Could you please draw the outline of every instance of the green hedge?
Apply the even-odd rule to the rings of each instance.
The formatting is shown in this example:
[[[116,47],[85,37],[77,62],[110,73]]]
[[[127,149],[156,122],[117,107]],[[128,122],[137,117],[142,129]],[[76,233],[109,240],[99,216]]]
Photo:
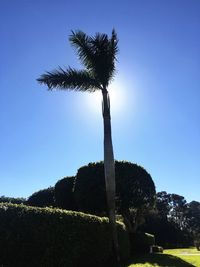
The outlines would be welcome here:
[[[155,245],[155,239],[154,235],[153,235],[146,233],[141,232],[137,232],[130,235],[131,247],[131,254],[138,253],[138,252],[145,253],[149,253],[150,251],[150,247],[154,245]]]
[[[55,194],[55,203],[56,207],[64,209],[69,210],[77,211],[74,199],[74,196],[73,189],[75,181],[75,177],[71,176],[73,177],[66,177],[58,181],[57,182],[55,185],[54,196]]]
[[[107,260],[112,257],[112,245],[108,222],[107,218],[102,218],[77,212],[67,211],[56,209],[29,207],[22,205],[0,203],[0,266],[9,267],[17,266],[24,267],[42,266],[43,267],[68,267],[91,266],[104,266]],[[122,224],[118,224],[121,252],[122,258],[128,258],[129,254],[129,242],[128,235]]]

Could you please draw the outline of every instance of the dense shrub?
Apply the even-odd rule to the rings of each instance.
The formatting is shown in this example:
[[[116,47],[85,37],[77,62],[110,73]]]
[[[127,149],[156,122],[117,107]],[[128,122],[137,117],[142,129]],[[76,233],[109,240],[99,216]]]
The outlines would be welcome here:
[[[154,245],[155,245],[155,239],[154,235],[149,234],[147,233],[138,232],[130,234],[131,250],[131,254],[138,253],[149,253],[150,251],[150,247]]]
[[[122,161],[115,161],[116,181],[116,187],[117,207],[119,211],[126,209],[132,208],[136,209],[145,207],[149,207],[153,205],[155,200],[155,186],[153,181],[149,173],[142,167],[136,164],[130,162]],[[106,212],[106,194],[105,187],[104,166],[103,162],[99,162],[95,163],[90,163],[86,166],[81,167],[78,171],[76,177],[74,189],[75,198],[78,206],[79,210],[93,214],[94,213],[102,213]]]
[[[135,232],[140,224],[143,223],[144,214],[148,213],[151,208],[154,207],[155,195],[155,185],[149,173],[142,167],[132,163],[123,161],[115,161],[116,179],[116,204],[117,212],[123,216],[127,229],[131,232]],[[105,216],[107,214],[106,193],[105,187],[104,166],[103,162],[98,162],[96,163],[91,163],[80,168],[77,173],[74,188],[74,197],[77,206],[77,210],[101,216]]]
[[[56,207],[57,207],[69,210],[75,210],[75,205],[74,200],[73,189],[74,185],[75,177],[71,176],[73,177],[66,177],[58,181],[55,185],[55,203]]]
[[[37,266],[48,267],[53,267],[57,266],[61,267],[100,266],[106,266],[105,263],[112,255],[112,246],[110,230],[107,218],[102,218],[77,212],[67,211],[57,209],[29,207],[22,205],[0,203],[0,266],[2,263],[4,267],[11,267],[15,266],[26,267],[33,267]],[[126,259],[129,255],[129,242],[128,235],[122,224],[118,224],[121,255]]]
[[[28,199],[26,203],[26,204],[30,206],[43,207],[48,207],[53,206],[55,205],[54,192],[54,187],[49,187],[49,188],[41,190],[38,191],[32,194]]]
[[[92,214],[101,215],[105,215],[107,212],[106,189],[105,183],[104,166],[102,162],[98,162],[100,163],[90,163],[86,166],[79,168],[76,177],[74,191],[74,195],[76,203],[78,210]]]

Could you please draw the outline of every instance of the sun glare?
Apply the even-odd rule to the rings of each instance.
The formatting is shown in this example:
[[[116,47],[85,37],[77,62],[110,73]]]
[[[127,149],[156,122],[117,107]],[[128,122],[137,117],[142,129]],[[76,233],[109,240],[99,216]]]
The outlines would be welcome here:
[[[125,102],[124,95],[121,87],[119,83],[120,82],[113,82],[108,88],[109,95],[110,97],[111,113],[116,113],[120,111],[122,109]],[[101,91],[97,91],[94,93],[89,94],[87,98],[88,100],[88,105],[91,111],[92,109],[93,111],[94,112],[98,112],[101,110],[102,104],[102,95]]]

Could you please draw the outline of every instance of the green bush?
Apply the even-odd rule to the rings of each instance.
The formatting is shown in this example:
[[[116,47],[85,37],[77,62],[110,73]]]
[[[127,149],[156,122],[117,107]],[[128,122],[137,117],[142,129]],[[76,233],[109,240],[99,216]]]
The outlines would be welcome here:
[[[69,267],[92,266],[105,266],[107,260],[112,257],[112,246],[110,230],[107,218],[102,218],[77,212],[67,211],[57,209],[29,207],[22,205],[0,203],[0,266],[2,263],[4,267],[11,267],[15,266],[26,267],[40,266],[45,267]],[[122,224],[118,224],[121,253],[123,258],[129,257],[129,246],[128,235]]]
[[[56,207],[57,207],[68,210],[76,210],[76,209],[74,201],[73,186],[74,188],[75,177],[71,176],[73,177],[66,177],[58,181],[55,185],[55,203]]]
[[[147,233],[138,232],[130,234],[131,250],[131,254],[138,253],[149,253],[150,251],[150,247],[154,245],[155,243],[155,239],[154,235],[152,235]]]
[[[155,199],[155,186],[153,181],[149,173],[142,167],[136,164],[130,162],[122,161],[115,161],[116,183],[116,207],[118,211],[118,214],[126,214],[126,222],[128,218],[130,221],[133,214],[128,217],[129,211],[134,209],[136,211],[134,221],[138,221],[136,214],[140,214],[141,218],[141,212],[147,211],[151,209],[154,205]],[[95,163],[90,163],[86,166],[79,168],[76,177],[74,184],[74,199],[77,206],[77,210],[88,213],[103,216],[107,213],[107,208],[106,191],[104,169],[104,162],[97,162]]]
[[[42,207],[44,207],[55,206],[54,193],[54,187],[48,187],[50,188],[43,189],[36,192],[31,195],[28,199],[25,204],[29,206]]]

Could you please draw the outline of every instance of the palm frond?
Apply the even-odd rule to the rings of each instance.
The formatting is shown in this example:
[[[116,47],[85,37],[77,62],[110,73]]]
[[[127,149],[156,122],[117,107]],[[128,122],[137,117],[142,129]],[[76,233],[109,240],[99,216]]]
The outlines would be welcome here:
[[[70,68],[64,70],[61,68],[52,72],[48,72],[42,75],[38,80],[41,83],[48,85],[49,89],[57,88],[62,89],[70,89],[78,91],[86,91],[86,87],[88,91],[94,91],[98,89],[106,88],[110,82],[113,78],[116,70],[115,64],[116,60],[116,56],[118,52],[118,42],[117,35],[114,29],[110,38],[107,34],[102,34],[98,33],[94,36],[87,36],[84,32],[80,31],[73,31],[69,38],[70,42],[75,48],[78,56],[85,68],[85,70],[78,71],[74,69]]]
[[[93,77],[91,77],[90,73],[84,70],[77,70],[70,68],[66,69],[68,70],[64,70],[60,67],[59,70],[51,71],[53,72],[48,72],[40,76],[37,80],[39,83],[47,85],[49,89],[50,90],[55,89],[54,88],[66,90],[84,91],[93,92],[102,88],[100,86],[97,82]]]
[[[118,52],[118,41],[117,36],[115,30],[114,31],[113,29],[111,38],[109,39],[107,35],[98,33],[93,37],[91,39],[92,48],[94,51],[96,63],[95,68],[95,73],[97,73],[105,88],[113,77],[116,69],[115,66],[116,56]]]
[[[81,31],[72,31],[72,33],[69,38],[71,45],[75,47],[77,54],[82,63],[86,68],[88,71],[92,71],[94,67],[95,63],[95,61],[94,52],[91,46],[91,37],[90,37],[83,32]]]
[[[109,81],[111,81],[116,71],[116,67],[115,63],[117,60],[117,55],[119,51],[118,46],[118,40],[117,35],[115,29],[113,29],[112,32],[111,39],[109,41],[110,44],[108,58],[108,70],[107,68],[108,73]]]
[[[112,31],[112,35],[110,41],[111,47],[111,51],[115,60],[117,59],[116,56],[119,51],[118,46],[118,41],[117,34],[114,28]]]
[[[72,32],[69,39],[71,43],[75,48],[77,52],[79,58],[88,71],[92,74],[99,83],[104,87],[106,87],[113,77],[115,72],[115,67],[116,55],[118,52],[118,43],[117,34],[113,28],[112,34],[110,39],[107,34],[102,34],[98,33],[94,36],[87,36],[84,32],[80,31]]]

